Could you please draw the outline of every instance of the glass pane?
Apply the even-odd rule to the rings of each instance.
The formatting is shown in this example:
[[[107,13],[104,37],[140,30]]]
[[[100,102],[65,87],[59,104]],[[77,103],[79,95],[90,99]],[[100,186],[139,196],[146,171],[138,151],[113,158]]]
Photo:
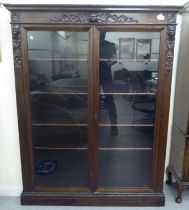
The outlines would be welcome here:
[[[36,167],[35,166],[36,178],[36,184],[40,186],[44,186],[55,187],[53,186],[62,187],[60,186],[67,187],[72,187],[70,186],[79,187],[83,187],[88,186],[87,167],[87,159],[88,154],[87,150],[63,150],[65,151],[60,150],[46,149],[44,150],[35,150],[34,153],[34,159]]]
[[[88,32],[51,31],[30,31],[27,33],[28,43],[29,69],[30,87],[30,93],[32,117],[32,131],[34,154],[36,185],[40,186],[61,187],[87,187],[88,185],[88,134],[88,55]]]
[[[88,57],[88,32],[77,32],[55,31],[29,31],[28,34],[28,45],[29,63],[30,85],[31,91],[52,92],[68,93],[72,92],[87,93],[87,79]]]
[[[73,94],[54,94],[48,93],[50,94],[33,94],[31,95],[32,105],[32,115],[33,123],[38,124],[44,123],[47,124],[79,124],[87,124],[87,95]]]
[[[99,127],[99,178],[98,183],[99,187],[150,187],[152,165],[152,151],[154,140],[154,131],[156,103],[156,97],[158,78],[159,52],[160,36],[160,32],[100,32],[99,84],[99,114],[100,118]]]
[[[119,95],[108,94],[106,95],[100,95],[100,125],[109,124],[107,125],[114,124],[134,125],[141,124],[139,125],[149,124],[153,125],[154,123],[155,107],[155,96],[143,95],[132,95],[128,96],[123,94]]]
[[[103,127],[101,126],[99,130],[99,148],[102,149],[111,149],[117,148],[124,149],[131,148],[129,149],[141,148],[152,149],[153,143],[153,136],[154,128],[152,125],[151,127],[147,126],[127,126],[129,127],[121,126],[109,126]],[[115,135],[115,128],[117,128],[117,135]]]
[[[35,148],[44,148],[42,147],[55,148],[76,149],[80,148],[85,149],[83,148],[88,148],[87,135],[88,135],[86,126],[73,126],[65,127],[39,126],[33,126],[33,141]]]
[[[113,187],[117,188],[130,187],[132,188],[136,187],[148,187],[150,186],[151,178],[152,150],[125,150],[127,151],[121,150],[100,150],[99,153],[99,157],[100,161],[99,164],[99,168],[98,187]]]

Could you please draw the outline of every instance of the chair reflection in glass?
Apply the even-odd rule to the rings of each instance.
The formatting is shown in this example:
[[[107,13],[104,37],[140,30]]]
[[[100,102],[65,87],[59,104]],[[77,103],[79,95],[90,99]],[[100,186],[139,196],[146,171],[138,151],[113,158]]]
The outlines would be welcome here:
[[[145,93],[147,94],[145,95],[137,95],[133,101],[132,106],[134,113],[134,118],[132,123],[142,123],[147,124],[149,123],[154,124],[155,116],[156,101],[157,81],[154,82],[153,78],[152,77],[152,72],[146,70],[139,72],[137,72],[137,76],[141,85],[141,89],[140,92]],[[136,119],[136,111],[137,113],[138,118],[139,116],[139,119]],[[153,92],[150,91],[153,86]]]
[[[105,40],[105,36],[106,34],[105,32],[101,32],[100,35],[100,60],[99,69],[100,87],[102,88],[103,92],[111,91],[112,88],[113,90],[113,82],[112,75],[111,66],[117,63],[117,57],[116,48],[115,44]],[[105,107],[108,109],[109,113],[109,117],[112,125],[111,128],[111,134],[114,135],[118,135],[117,120],[117,116],[116,107],[114,101],[114,96],[112,95],[105,95],[104,102]]]

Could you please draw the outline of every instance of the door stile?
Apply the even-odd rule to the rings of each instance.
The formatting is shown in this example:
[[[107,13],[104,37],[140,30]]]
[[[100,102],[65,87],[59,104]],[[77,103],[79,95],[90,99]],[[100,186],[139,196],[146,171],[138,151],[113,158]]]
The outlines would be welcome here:
[[[89,172],[88,170],[89,184],[89,189],[93,192],[96,190],[97,186],[97,134],[97,128],[98,116],[96,110],[96,104],[98,104],[96,95],[97,93],[96,89],[97,87],[97,82],[96,75],[98,64],[97,66],[98,59],[98,55],[96,55],[96,51],[99,49],[96,49],[97,41],[97,39],[95,35],[95,27],[93,26],[89,31],[89,61],[88,68],[89,66],[88,87],[88,126],[89,124],[88,131],[88,142],[89,140],[88,152],[89,160],[88,164]]]
[[[29,165],[27,162],[27,168],[28,166],[29,173],[27,177],[27,181],[25,182],[31,183],[30,187],[33,188],[34,188],[35,184],[35,173],[33,157],[33,153],[32,136],[32,128],[31,109],[30,99],[29,80],[29,65],[28,60],[29,60],[28,56],[28,52],[27,35],[27,31],[24,26],[23,28],[22,26],[22,39],[23,65],[23,91],[24,95],[25,111],[24,109],[26,116],[26,127],[27,131],[26,133],[27,135],[25,140],[24,138],[24,142],[26,141],[27,143],[27,151],[28,155],[27,159],[29,163]],[[24,173],[25,168],[24,166],[23,173]],[[23,177],[23,182],[25,181]],[[25,163],[24,159],[23,162],[24,163]]]
[[[94,63],[94,70],[93,68],[94,74],[94,159],[95,183],[94,181],[95,191],[98,187],[98,173],[99,169],[98,165],[99,161],[99,123],[100,118],[99,105],[99,56],[100,58],[99,53],[100,45],[99,47],[100,34],[99,30],[95,27],[93,28],[94,32],[93,30],[94,53],[94,57],[93,55]]]

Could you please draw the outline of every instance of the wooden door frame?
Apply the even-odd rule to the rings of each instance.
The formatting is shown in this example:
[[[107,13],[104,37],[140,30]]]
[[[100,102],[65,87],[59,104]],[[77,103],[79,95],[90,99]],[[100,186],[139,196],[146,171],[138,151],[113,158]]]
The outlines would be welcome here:
[[[89,180],[89,188],[92,192],[96,191],[97,187],[98,167],[98,146],[99,138],[98,140],[99,108],[99,97],[98,93],[99,75],[99,67],[98,63],[99,53],[99,31],[108,32],[144,32],[148,31],[159,32],[161,33],[159,67],[159,82],[158,86],[157,99],[158,105],[156,109],[156,120],[155,137],[153,149],[152,178],[152,188],[144,188],[144,191],[156,191],[159,185],[158,182],[162,182],[159,178],[163,176],[163,172],[158,169],[162,168],[159,161],[161,161],[159,151],[159,147],[162,146],[161,142],[163,138],[165,142],[165,135],[158,136],[163,128],[162,123],[162,117],[165,113],[163,105],[163,99],[166,100],[166,97],[163,97],[163,93],[165,90],[163,87],[165,84],[164,78],[165,74],[168,76],[163,67],[165,51],[164,43],[166,38],[166,25],[160,26],[149,25],[143,24],[145,25],[129,25],[125,26],[115,25],[102,26],[80,25],[75,26],[65,25],[55,25],[51,26],[41,25],[22,25],[22,35],[23,67],[23,83],[24,101],[26,109],[25,113],[26,121],[26,125],[27,145],[28,150],[27,154],[28,158],[26,159],[30,160],[30,164],[29,164],[32,168],[23,170],[26,174],[26,171],[30,171],[30,175],[27,181],[23,180],[24,184],[26,182],[30,185],[29,189],[39,190],[40,189],[44,189],[44,187],[35,186],[34,175],[34,171],[33,154],[31,123],[31,108],[29,96],[29,83],[28,66],[27,43],[26,34],[28,30],[32,31],[37,30],[41,31],[50,30],[59,30],[80,31],[89,30],[89,74],[89,80],[88,84],[89,92],[88,109],[89,131],[89,151],[88,155],[89,159],[89,170],[88,174]],[[142,190],[140,189],[136,190],[126,188],[125,189],[117,189],[113,188],[108,192],[116,191],[125,192],[132,191],[137,192]],[[66,188],[62,187],[58,189],[58,191],[62,190],[67,192],[68,191],[74,191],[75,188]],[[77,191],[81,191],[81,187],[79,190],[75,189]],[[101,190],[104,191],[108,190]]]

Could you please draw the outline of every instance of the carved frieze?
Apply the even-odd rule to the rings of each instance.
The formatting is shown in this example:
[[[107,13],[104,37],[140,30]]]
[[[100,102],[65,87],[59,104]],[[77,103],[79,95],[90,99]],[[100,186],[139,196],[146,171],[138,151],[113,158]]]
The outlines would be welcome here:
[[[106,13],[85,13],[83,14],[66,14],[59,16],[54,17],[50,19],[49,18],[49,22],[56,23],[138,23],[140,22],[132,17],[121,14],[123,15],[121,15]]]
[[[21,42],[20,26],[21,25],[15,24],[17,25],[12,25],[12,29],[13,43],[14,60],[14,63],[15,71],[21,71],[22,69],[22,57]]]
[[[170,24],[175,24],[176,22],[176,14],[174,13],[168,13],[167,18],[167,22]]]
[[[100,23],[107,24],[125,24],[123,23],[130,24],[136,24],[140,22],[133,17],[126,15],[122,14],[102,13],[68,13],[60,16],[57,16],[49,19],[49,22],[54,23],[89,23],[102,24]],[[175,13],[169,13],[167,16],[167,21],[169,24],[168,26],[167,24],[166,42],[166,47],[165,68],[167,72],[170,72],[172,69],[174,54],[175,31],[176,29],[175,22],[176,24],[176,17]],[[21,42],[20,25],[18,24],[13,24],[12,26],[13,42],[14,56],[14,60],[15,70],[21,71],[22,67],[22,61]],[[18,14],[14,14],[13,12],[12,18],[18,18]]]
[[[12,12],[11,14],[11,18],[12,22],[14,22],[19,21],[20,15],[20,13],[18,12]]]
[[[174,25],[168,25],[167,28],[167,33],[168,37],[167,37],[169,41],[174,41],[175,37],[176,30],[176,26]]]
[[[169,72],[171,71],[173,66],[174,52],[175,37],[176,27],[175,25],[168,25],[167,27],[166,44],[166,50],[165,48],[166,52],[165,65],[165,69],[168,73]]]

